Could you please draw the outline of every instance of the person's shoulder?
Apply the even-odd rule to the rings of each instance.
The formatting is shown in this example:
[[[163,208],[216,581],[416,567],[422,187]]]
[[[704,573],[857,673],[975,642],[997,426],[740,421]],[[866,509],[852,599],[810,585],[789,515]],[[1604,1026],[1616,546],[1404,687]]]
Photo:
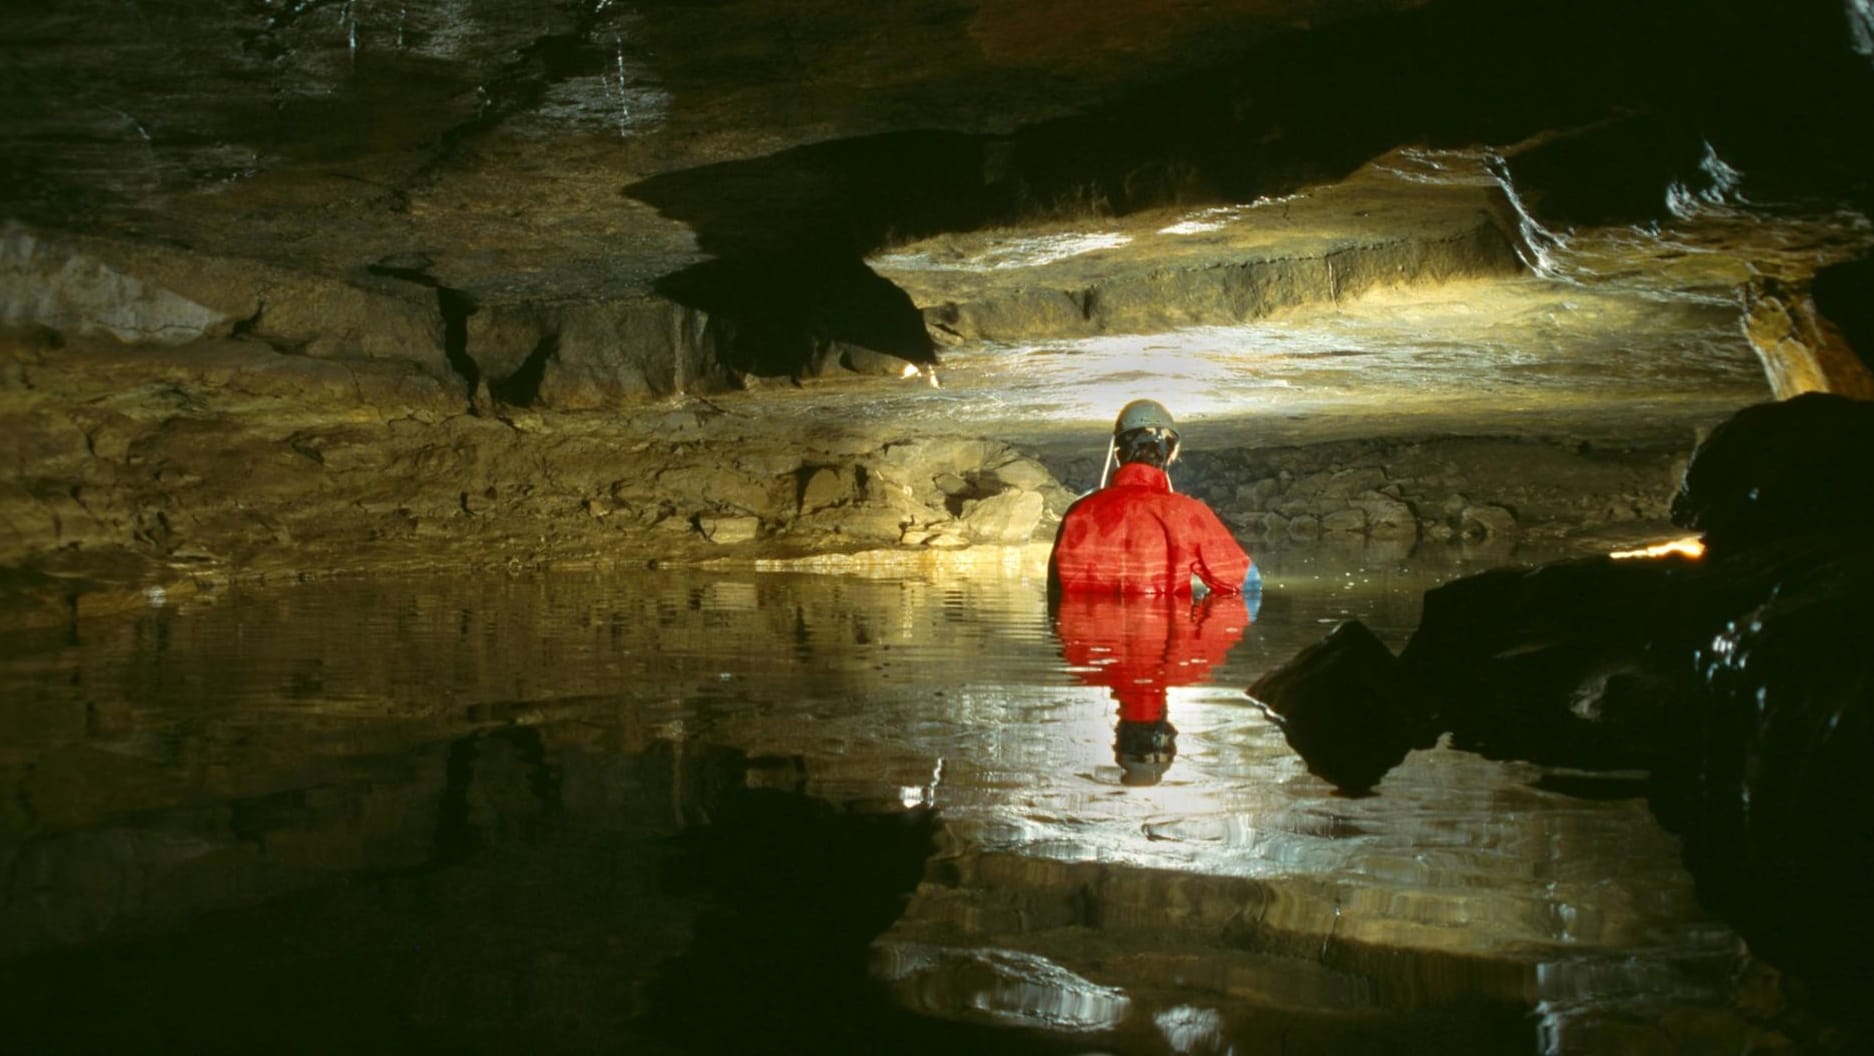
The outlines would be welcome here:
[[[1203,500],[1191,495],[1180,493],[1174,493],[1163,497],[1168,503],[1189,516],[1210,520],[1221,520],[1213,507]]]
[[[1192,495],[1180,492],[1162,494],[1162,500],[1170,504],[1192,509],[1211,510],[1209,504],[1203,500]]]
[[[1138,489],[1108,486],[1088,492],[1076,499],[1068,508],[1068,513],[1077,508],[1124,502],[1133,497],[1131,493]]]

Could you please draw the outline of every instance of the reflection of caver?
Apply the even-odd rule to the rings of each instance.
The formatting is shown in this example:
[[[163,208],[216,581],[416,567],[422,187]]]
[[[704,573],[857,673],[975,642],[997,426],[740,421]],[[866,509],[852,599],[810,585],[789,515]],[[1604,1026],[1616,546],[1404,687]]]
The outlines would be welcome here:
[[[1120,705],[1115,753],[1126,784],[1155,784],[1175,757],[1175,729],[1167,719],[1167,688],[1201,682],[1242,636],[1252,617],[1240,594],[1212,594],[1196,602],[1175,596],[1080,593],[1064,595],[1056,605],[1054,622],[1064,658],[1084,683],[1108,687]]]
[[[1179,455],[1180,438],[1169,412],[1153,400],[1136,400],[1120,410],[1099,489],[1077,501],[1064,516],[1049,559],[1049,590],[1064,656],[1089,683],[1108,686],[1121,706],[1116,753],[1127,784],[1156,784],[1175,755],[1175,729],[1166,718],[1166,687],[1197,682],[1239,640],[1253,613],[1242,592],[1259,602],[1260,574],[1214,512],[1200,500],[1173,492],[1166,470]],[[1195,590],[1212,592],[1194,607],[1188,600]],[[1109,482],[1105,471],[1116,456],[1120,466]]]

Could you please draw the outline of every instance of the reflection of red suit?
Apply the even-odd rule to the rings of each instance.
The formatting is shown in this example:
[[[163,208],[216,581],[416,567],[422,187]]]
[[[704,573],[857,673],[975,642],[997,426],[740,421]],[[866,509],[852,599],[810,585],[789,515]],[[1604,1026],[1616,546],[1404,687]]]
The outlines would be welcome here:
[[[1172,492],[1165,470],[1136,461],[1119,467],[1109,485],[1080,499],[1065,513],[1050,556],[1050,580],[1058,593],[1191,594],[1193,574],[1213,591],[1232,592],[1241,590],[1253,563],[1216,515],[1202,500]]]
[[[1166,687],[1199,683],[1242,637],[1251,620],[1243,596],[1212,594],[1193,605],[1187,597],[1070,593],[1060,598],[1054,619],[1064,659],[1075,668],[1082,682],[1109,687],[1120,705],[1121,722],[1154,722],[1166,718]]]

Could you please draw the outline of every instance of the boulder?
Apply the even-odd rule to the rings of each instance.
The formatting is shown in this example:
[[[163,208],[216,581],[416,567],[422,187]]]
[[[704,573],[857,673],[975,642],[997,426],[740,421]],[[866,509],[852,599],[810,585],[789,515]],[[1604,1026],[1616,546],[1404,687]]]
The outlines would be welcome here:
[[[1864,544],[1868,466],[1874,465],[1874,405],[1815,393],[1744,410],[1717,428],[1691,458],[1674,512],[1684,526],[1706,530],[1705,558],[1577,559],[1531,569],[1503,568],[1451,582],[1425,595],[1421,624],[1396,659],[1362,627],[1345,625],[1251,687],[1310,768],[1349,792],[1369,788],[1413,746],[1447,733],[1452,747],[1551,767],[1646,775],[1645,793],[1663,824],[1681,835],[1702,899],[1738,928],[1755,952],[1809,985],[1819,1005],[1863,1033],[1874,1028],[1857,971],[1874,942],[1874,783],[1874,664],[1866,617],[1874,597],[1874,556]],[[1544,776],[1544,788],[1600,787],[1565,774]]]
[[[1764,567],[1774,570],[1763,603],[1736,613],[1694,653],[1699,692],[1681,698],[1654,779],[1654,801],[1664,821],[1686,836],[1688,861],[1701,881],[1701,895],[1735,922],[1760,954],[1831,989],[1831,1000],[1854,1005],[1865,999],[1843,966],[1863,964],[1874,943],[1874,786],[1866,778],[1874,762],[1874,651],[1869,650],[1868,605],[1874,597],[1874,557],[1856,547],[1800,546]]]
[[[1812,534],[1860,535],[1874,512],[1874,404],[1833,394],[1809,393],[1784,401],[1750,406],[1718,426],[1693,454],[1670,510],[1674,523],[1702,532],[1713,551],[1736,551]]]
[[[1262,677],[1247,690],[1281,727],[1288,741],[1311,771],[1351,796],[1365,794],[1414,747],[1429,747],[1435,740],[1430,712],[1389,649],[1364,624],[1351,620],[1338,626],[1328,637]]]
[[[1504,507],[1493,505],[1464,506],[1459,515],[1460,534],[1467,538],[1486,539],[1507,534],[1515,529],[1516,522],[1514,514]]]
[[[962,520],[968,532],[982,542],[1010,545],[1024,544],[1032,537],[1046,506],[1041,495],[1031,491],[1010,490],[966,505]]]
[[[706,514],[697,518],[697,526],[702,535],[712,542],[725,545],[753,541],[760,533],[760,519],[750,516],[731,516]]]
[[[1019,457],[994,466],[990,471],[1002,486],[1031,491],[1039,490],[1045,486],[1058,483],[1052,474],[1036,460],[1026,457]]]
[[[822,466],[803,471],[798,507],[800,513],[806,514],[851,501],[858,494],[850,469]]]
[[[1411,506],[1395,497],[1389,496],[1377,491],[1370,491],[1354,499],[1354,505],[1364,511],[1366,518],[1366,531],[1375,540],[1410,541],[1419,536],[1419,522]]]
[[[1601,716],[1591,702],[1611,676],[1647,669],[1665,642],[1687,652],[1698,631],[1686,624],[1692,604],[1689,582],[1699,577],[1700,567],[1688,560],[1630,561],[1594,558],[1550,564],[1534,569],[1503,568],[1454,581],[1425,594],[1421,623],[1399,656],[1408,676],[1440,701],[1439,725],[1453,734],[1453,744],[1495,758],[1513,758],[1586,769],[1614,769],[1647,764],[1650,750],[1634,738],[1632,724],[1651,720],[1626,714],[1620,723]]]
[[[1325,515],[1321,520],[1322,531],[1330,533],[1364,533],[1367,527],[1365,513],[1359,508],[1348,508],[1333,511]]]

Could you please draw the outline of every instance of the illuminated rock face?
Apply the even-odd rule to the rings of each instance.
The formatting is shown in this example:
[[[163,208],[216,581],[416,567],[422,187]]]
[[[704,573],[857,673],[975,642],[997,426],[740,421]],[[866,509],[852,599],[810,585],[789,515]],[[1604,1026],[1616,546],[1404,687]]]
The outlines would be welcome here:
[[[1769,277],[1752,284],[1747,291],[1747,334],[1765,363],[1766,373],[1778,398],[1787,398],[1811,392],[1837,393],[1861,399],[1874,399],[1874,374],[1865,355],[1872,335],[1860,333],[1858,342],[1847,334],[1851,326],[1865,327],[1866,293],[1874,283],[1874,261],[1866,259],[1824,270],[1816,278],[1825,298],[1835,300],[1826,311],[1818,302],[1818,294],[1806,283],[1790,285]]]
[[[1556,275],[1566,254],[1602,235],[1700,217],[1711,243],[1601,241],[1595,274],[1651,276],[1723,313],[1756,275],[1751,332],[1776,391],[1855,390],[1855,324],[1829,320],[1867,281],[1849,262],[1867,253],[1865,165],[1868,69],[1862,19],[1759,12],[1754,4],[1530,4],[1469,0],[1236,0],[1220,3],[911,2],[521,3],[131,6],[83,1],[1,13],[0,335],[10,475],[0,483],[0,562],[62,577],[107,552],[143,564],[324,570],[380,563],[524,565],[605,556],[676,559],[738,547],[964,546],[1046,540],[1057,496],[884,499],[797,510],[796,476],[918,437],[989,438],[1021,448],[1064,486],[1111,411],[1061,399],[1034,414],[990,417],[1000,392],[945,385],[947,357],[982,365],[989,350],[1258,322],[1388,295],[1407,318],[1411,292]],[[1253,539],[1477,540],[1566,523],[1657,519],[1657,492],[1581,482],[1585,514],[1523,485],[1480,486],[1501,450],[1468,452],[1417,490],[1384,464],[1380,486],[1316,501],[1266,466],[1215,461],[1191,482]],[[1490,344],[1466,365],[1512,423],[1481,425],[1474,402],[1452,401],[1437,423],[1376,422],[1386,433],[1550,435],[1574,449],[1582,431],[1526,414],[1525,376],[1612,374],[1625,355],[1530,369],[1523,352],[1552,344],[1546,323],[1587,307],[1505,308],[1500,320],[1435,345]],[[1664,424],[1642,394],[1631,401],[1649,453],[1745,401],[1727,388]],[[1831,108],[1790,114],[1749,80],[1771,58]],[[748,476],[735,497],[658,486],[678,469]],[[1186,358],[1143,341],[1129,375],[1152,388]],[[1294,408],[1209,443],[1234,448],[1315,412]],[[1768,203],[1820,202],[1829,222],[1792,229]],[[1213,418],[1248,415],[1202,379],[1188,386]],[[1420,383],[1410,378],[1371,399],[1394,412]],[[916,418],[891,411],[909,386],[931,395]],[[1635,321],[1602,313],[1611,336]]]

